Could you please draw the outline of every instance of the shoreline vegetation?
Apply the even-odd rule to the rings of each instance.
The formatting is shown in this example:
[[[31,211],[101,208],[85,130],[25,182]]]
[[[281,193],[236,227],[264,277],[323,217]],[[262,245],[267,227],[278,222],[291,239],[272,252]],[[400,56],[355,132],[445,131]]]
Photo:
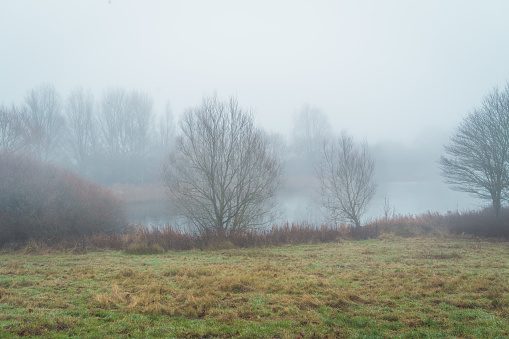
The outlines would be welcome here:
[[[499,219],[494,219],[492,211],[488,208],[483,210],[442,214],[429,212],[420,215],[396,216],[374,220],[363,226],[354,226],[346,224],[334,225],[304,223],[286,223],[268,228],[256,229],[224,234],[209,232],[197,233],[167,225],[165,226],[139,224],[131,224],[120,232],[97,232],[90,234],[70,234],[48,238],[29,238],[8,242],[0,247],[0,254],[13,253],[75,252],[80,253],[91,251],[114,250],[137,254],[157,254],[169,251],[214,250],[241,248],[262,248],[289,245],[335,243],[345,241],[392,238],[393,237],[402,239],[422,236],[445,237],[479,238],[497,242],[509,240],[509,230],[507,226],[509,219],[509,209],[503,207]]]

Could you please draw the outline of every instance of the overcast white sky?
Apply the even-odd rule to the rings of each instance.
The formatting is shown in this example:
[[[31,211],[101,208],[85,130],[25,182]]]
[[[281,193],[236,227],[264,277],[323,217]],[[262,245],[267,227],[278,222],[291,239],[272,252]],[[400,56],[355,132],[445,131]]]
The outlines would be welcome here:
[[[438,0],[412,1],[355,0],[347,1],[264,1],[228,1],[112,0],[110,5],[107,0],[0,0],[0,103],[22,102],[27,89],[45,82],[52,82],[64,96],[77,85],[92,89],[97,96],[110,85],[142,90],[152,95],[159,110],[168,100],[177,116],[186,108],[199,104],[203,95],[216,91],[221,98],[235,94],[241,106],[254,109],[258,123],[267,129],[288,134],[292,126],[292,115],[305,103],[318,107],[328,115],[335,130],[346,128],[357,137],[366,139],[373,145],[381,142],[414,145],[446,137],[469,110],[480,103],[482,97],[496,85],[503,86],[509,78],[509,1]]]

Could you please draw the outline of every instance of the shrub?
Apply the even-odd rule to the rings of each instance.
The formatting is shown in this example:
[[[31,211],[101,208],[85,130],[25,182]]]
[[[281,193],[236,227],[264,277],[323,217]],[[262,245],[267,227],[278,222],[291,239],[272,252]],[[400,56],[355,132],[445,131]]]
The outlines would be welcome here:
[[[127,232],[123,237],[123,241],[125,246],[141,244],[147,244],[149,245],[156,244],[162,247],[165,251],[174,250],[190,250],[196,247],[195,240],[196,242],[196,237],[190,234],[175,230],[170,227],[165,227],[160,229],[156,228],[152,228],[138,224],[137,225],[129,227]]]
[[[509,208],[505,207],[500,209],[498,220],[495,216],[492,208],[487,208],[476,211],[449,213],[444,217],[446,228],[452,233],[457,234],[461,234],[465,233],[477,236],[488,237],[509,238]]]
[[[96,233],[105,233],[109,234],[123,231],[127,222],[123,204],[112,195],[109,191],[102,187],[79,178],[70,172],[49,164],[24,156],[7,153],[0,153],[0,235],[0,246],[9,242],[20,241],[24,242],[30,239],[51,243],[67,237],[90,235]]]
[[[125,234],[121,238],[110,236],[98,236],[86,238],[92,247],[117,249],[120,247],[126,249],[126,253],[137,254],[152,254],[151,246],[159,246],[165,251],[178,251],[194,249],[207,250],[219,250],[236,248],[276,246],[291,244],[301,244],[335,242],[341,239],[363,239],[376,238],[378,231],[377,225],[371,225],[360,227],[353,227],[349,225],[332,226],[324,225],[317,226],[308,224],[286,224],[279,226],[274,226],[269,229],[261,229],[247,230],[220,235],[213,232],[207,232],[192,234],[177,230],[170,227],[156,228],[140,225],[130,226]]]
[[[392,218],[385,218],[376,220],[365,226],[366,227],[370,227],[377,226],[376,232],[383,234],[393,234],[394,236],[405,237],[414,237],[428,234],[432,232],[442,232],[445,230],[443,216],[437,213],[428,212],[417,216],[411,215],[404,216],[402,215],[396,216]]]
[[[432,213],[430,212],[415,216],[411,215],[405,216],[398,216],[388,219],[379,219],[366,226],[377,224],[380,232],[386,237],[387,234],[402,237],[411,237],[429,234],[468,234],[481,237],[502,238],[509,238],[509,208],[505,207],[500,210],[498,219],[496,218],[492,208],[487,208],[475,211],[457,212],[449,212],[445,214]]]

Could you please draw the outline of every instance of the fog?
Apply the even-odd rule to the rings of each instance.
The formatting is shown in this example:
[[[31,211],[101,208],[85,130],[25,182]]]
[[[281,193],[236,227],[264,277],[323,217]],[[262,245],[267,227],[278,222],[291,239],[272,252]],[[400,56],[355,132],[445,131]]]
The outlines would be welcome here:
[[[215,92],[221,97],[235,96],[241,106],[254,111],[257,124],[290,140],[294,116],[305,103],[319,108],[328,118],[334,133],[346,129],[359,141],[367,140],[376,160],[375,180],[379,188],[366,217],[373,218],[381,215],[386,196],[397,213],[408,214],[478,208],[485,203],[451,190],[442,182],[437,162],[454,129],[494,86],[503,86],[509,78],[509,46],[506,42],[509,31],[509,1],[446,1],[436,0],[421,2],[395,1],[226,1],[64,0],[0,0],[0,104],[22,103],[29,89],[44,83],[52,83],[64,99],[78,86],[89,89],[99,98],[106,88],[117,87],[140,90],[153,97],[155,114],[162,114],[168,101],[176,120],[186,108],[199,104],[203,96]],[[305,183],[283,191],[285,218],[292,220],[319,220],[313,201],[313,191]]]

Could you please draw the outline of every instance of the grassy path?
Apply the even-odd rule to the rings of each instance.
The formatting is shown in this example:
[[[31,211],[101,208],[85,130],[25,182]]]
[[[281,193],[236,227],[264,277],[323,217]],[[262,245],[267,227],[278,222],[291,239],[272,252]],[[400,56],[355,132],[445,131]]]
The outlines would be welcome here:
[[[442,238],[391,239],[260,249],[240,249],[206,252],[193,251],[147,256],[134,256],[116,252],[101,252],[82,254],[0,255],[0,337],[28,336],[97,338],[160,337],[192,338],[213,337],[273,338],[398,337],[407,338],[426,337],[492,338],[509,336],[509,244]]]

